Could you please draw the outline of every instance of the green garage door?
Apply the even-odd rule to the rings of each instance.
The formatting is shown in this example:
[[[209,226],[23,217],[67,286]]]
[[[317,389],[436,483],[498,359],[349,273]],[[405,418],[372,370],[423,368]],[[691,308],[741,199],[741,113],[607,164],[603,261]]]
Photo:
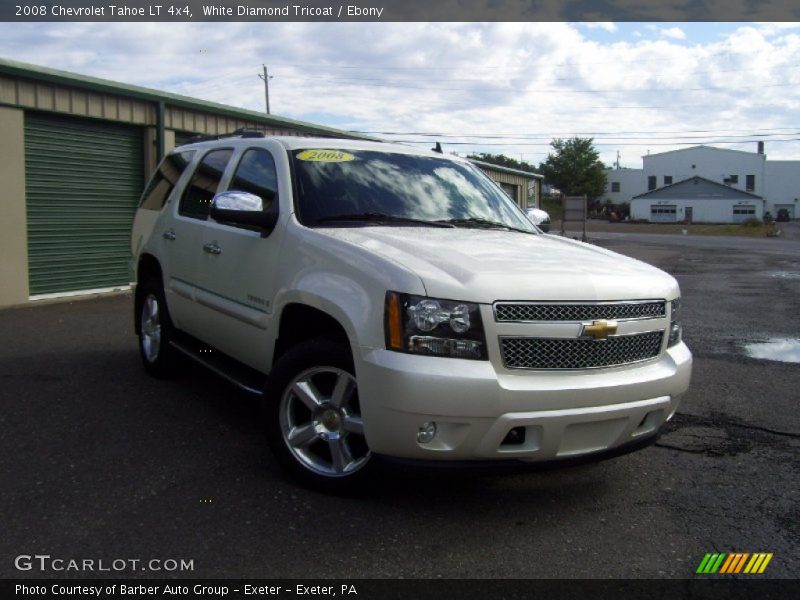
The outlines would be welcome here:
[[[144,184],[143,134],[140,128],[90,120],[27,113],[25,124],[25,144],[29,277],[30,295],[110,287],[129,284],[130,231],[138,200]]]

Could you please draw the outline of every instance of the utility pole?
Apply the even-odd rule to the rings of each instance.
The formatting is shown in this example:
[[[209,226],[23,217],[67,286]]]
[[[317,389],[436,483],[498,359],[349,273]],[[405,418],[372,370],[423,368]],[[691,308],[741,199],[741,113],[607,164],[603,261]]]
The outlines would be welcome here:
[[[617,150],[616,159],[616,169],[619,170],[620,168],[620,152],[621,151]]]
[[[266,66],[262,63],[263,70],[263,74],[259,74],[259,77],[264,81],[265,89],[265,95],[266,113],[270,114],[269,88],[269,80],[273,77],[268,75],[268,70]]]

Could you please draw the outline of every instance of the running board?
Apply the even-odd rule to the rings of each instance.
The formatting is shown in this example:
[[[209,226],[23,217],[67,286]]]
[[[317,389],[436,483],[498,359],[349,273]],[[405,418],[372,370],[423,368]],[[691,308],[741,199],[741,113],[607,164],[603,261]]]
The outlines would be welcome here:
[[[259,396],[263,396],[263,388],[266,381],[266,376],[255,370],[240,363],[196,339],[184,334],[178,334],[177,339],[171,340],[170,345],[183,354],[234,385],[245,392]]]

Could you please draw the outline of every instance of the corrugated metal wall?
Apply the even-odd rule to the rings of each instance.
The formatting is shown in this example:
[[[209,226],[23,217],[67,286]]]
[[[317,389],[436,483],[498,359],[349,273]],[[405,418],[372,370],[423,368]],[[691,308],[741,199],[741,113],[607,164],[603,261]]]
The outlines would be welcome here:
[[[156,110],[152,103],[115,95],[97,93],[74,88],[27,80],[0,76],[0,103],[38,110],[58,112],[81,116],[145,125],[154,125],[156,121]]]
[[[138,200],[144,185],[143,142],[144,136],[141,128],[92,120],[30,112],[25,117],[25,144],[29,282],[31,295],[128,285],[129,281],[128,269],[130,231]]]

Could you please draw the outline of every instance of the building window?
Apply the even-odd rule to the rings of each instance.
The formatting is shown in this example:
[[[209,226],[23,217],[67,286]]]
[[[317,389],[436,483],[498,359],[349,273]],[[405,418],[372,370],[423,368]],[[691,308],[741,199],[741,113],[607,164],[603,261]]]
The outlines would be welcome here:
[[[755,175],[746,175],[746,191],[754,191],[755,189]]]
[[[664,185],[671,185],[673,181],[673,178],[674,177],[665,175],[664,178]]]
[[[730,175],[728,179],[730,184],[738,184],[738,175]]]
[[[612,182],[611,185],[611,192],[620,192],[620,182]]]
[[[657,182],[656,177],[657,176],[649,176],[648,179],[648,191],[656,189]]]

